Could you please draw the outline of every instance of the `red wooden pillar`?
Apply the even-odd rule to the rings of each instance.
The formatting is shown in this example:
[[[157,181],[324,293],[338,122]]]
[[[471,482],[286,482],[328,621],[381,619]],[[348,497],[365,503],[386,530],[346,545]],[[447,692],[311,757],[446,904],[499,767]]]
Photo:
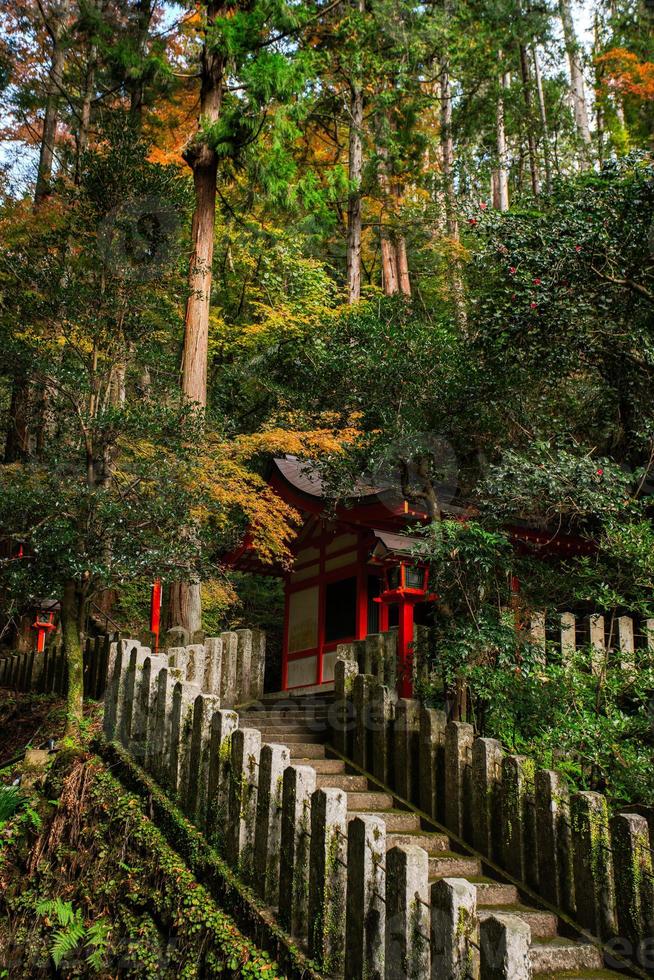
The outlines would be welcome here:
[[[152,586],[151,596],[150,619],[150,632],[155,636],[154,649],[155,654],[159,650],[160,622],[162,599],[162,585],[160,579],[156,579]]]
[[[403,698],[412,698],[413,694],[412,676],[413,672],[414,603],[409,597],[403,597],[398,604],[399,621],[398,626],[398,647],[397,651],[398,669],[398,695]]]

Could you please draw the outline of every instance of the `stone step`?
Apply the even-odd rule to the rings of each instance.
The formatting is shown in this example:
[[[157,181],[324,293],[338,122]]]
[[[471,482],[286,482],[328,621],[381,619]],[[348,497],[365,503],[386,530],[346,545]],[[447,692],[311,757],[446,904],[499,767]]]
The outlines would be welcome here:
[[[530,960],[533,973],[560,975],[560,971],[599,970],[603,967],[603,957],[601,951],[592,945],[562,938],[533,940],[530,950]]]
[[[316,782],[316,788],[335,788],[347,791],[348,793],[362,791],[366,791],[368,787],[368,781],[365,776],[351,775],[348,774],[338,775],[328,773],[317,775]]]
[[[428,854],[433,854],[444,851],[449,851],[451,846],[449,838],[444,834],[417,832],[419,833],[391,833],[387,835],[387,850],[395,846],[404,845],[409,845],[418,846],[426,850]]]
[[[472,876],[467,879],[477,888],[477,900],[479,905],[505,906],[510,905],[517,905],[519,901],[518,891],[516,886],[499,882],[489,878],[481,876]]]
[[[482,905],[478,902],[477,907],[480,921],[495,913],[512,914],[524,921],[530,926],[533,937],[542,938],[553,938],[557,936],[558,922],[556,915],[531,907],[519,905],[496,905],[490,906]]]
[[[538,973],[532,975],[532,980],[619,980],[620,977],[624,980],[625,974],[609,970],[601,970],[584,970],[558,971],[555,973]]]
[[[281,722],[287,722],[313,724],[327,724],[327,712],[299,711],[294,710],[287,712],[270,712],[266,711],[254,712],[246,712],[240,713],[239,718],[251,721],[262,722],[274,724]]]
[[[307,743],[324,744],[325,740],[325,736],[308,730],[289,733],[280,728],[259,728],[263,741],[274,741],[279,743],[291,745],[295,743],[309,744]]]
[[[290,756],[294,763],[298,759],[309,760],[325,758],[325,747],[324,743],[289,742]]]
[[[297,758],[293,757],[293,765],[304,765],[311,766],[315,770],[317,774],[330,774],[339,775],[345,773],[345,763],[339,759],[313,758]]]
[[[365,792],[353,792],[348,794],[348,810],[355,811],[365,811],[372,810],[379,811],[390,810],[393,806],[393,798],[391,794],[373,791]]]
[[[368,815],[382,818],[386,826],[387,833],[392,832],[405,832],[419,831],[420,825],[418,816],[413,812],[401,810],[389,810],[377,811],[369,809],[365,811],[348,811],[348,817],[350,820],[359,815]]]
[[[471,876],[477,876],[482,872],[479,859],[451,852],[446,852],[438,855],[430,856],[429,861],[429,876],[431,880],[446,877],[458,877],[467,878]]]
[[[305,720],[291,721],[290,722],[284,719],[247,719],[240,717],[240,727],[253,727],[262,730],[286,731],[290,733],[298,733],[306,732],[312,734],[319,734],[324,737],[329,737],[330,730],[326,723],[318,722],[310,723]]]

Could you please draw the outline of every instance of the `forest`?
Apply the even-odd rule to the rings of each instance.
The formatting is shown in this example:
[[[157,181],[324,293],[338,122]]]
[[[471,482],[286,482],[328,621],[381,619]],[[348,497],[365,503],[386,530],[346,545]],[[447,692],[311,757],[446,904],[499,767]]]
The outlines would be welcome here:
[[[425,695],[439,705],[443,688],[470,692],[460,710],[483,731],[566,771],[580,786],[607,790],[617,801],[654,802],[651,714],[654,662],[645,641],[634,673],[609,664],[598,678],[581,650],[573,663],[540,665],[528,640],[517,646],[506,608],[600,610],[652,617],[654,531],[650,498],[654,483],[654,13],[651,0],[531,2],[527,0],[345,0],[311,3],[300,0],[17,0],[0,10],[0,642],[9,651],[31,627],[38,600],[58,599],[68,664],[68,729],[81,725],[82,641],[102,622],[137,632],[146,627],[152,580],[165,583],[165,624],[208,633],[244,625],[282,631],[278,581],[231,571],[225,558],[247,534],[261,561],[288,567],[297,514],[265,480],[269,459],[286,454],[317,463],[334,500],[353,496],[358,480],[391,481],[406,502],[423,504],[429,519],[423,532],[437,594],[432,628],[441,683]],[[505,528],[515,521],[574,536],[584,547],[557,562],[543,561],[537,547],[515,553]],[[451,520],[451,505],[463,507],[471,520]]]

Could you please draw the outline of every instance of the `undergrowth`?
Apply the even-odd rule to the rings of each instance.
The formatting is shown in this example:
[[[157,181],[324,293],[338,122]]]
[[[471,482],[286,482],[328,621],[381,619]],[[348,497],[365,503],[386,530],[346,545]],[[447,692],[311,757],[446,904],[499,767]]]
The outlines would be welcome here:
[[[97,757],[72,755],[55,760],[45,786],[45,793],[7,807],[6,822],[0,826],[0,976],[18,980],[55,976],[76,977],[220,977],[253,980],[280,976],[276,965],[244,936],[197,881],[147,817],[139,800],[123,789]]]

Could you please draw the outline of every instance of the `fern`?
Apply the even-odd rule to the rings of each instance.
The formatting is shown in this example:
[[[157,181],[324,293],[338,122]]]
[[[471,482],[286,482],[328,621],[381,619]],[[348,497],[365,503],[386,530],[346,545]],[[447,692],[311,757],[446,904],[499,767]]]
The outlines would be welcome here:
[[[0,826],[12,818],[24,805],[25,801],[23,796],[17,787],[13,786],[0,786]]]
[[[54,964],[58,968],[65,957],[74,951],[85,936],[86,929],[81,918],[81,913],[78,913],[78,917],[71,923],[65,927],[57,930],[54,934],[50,951]]]
[[[91,950],[88,960],[89,965],[98,973],[105,964],[105,958],[108,942],[108,937],[110,930],[110,925],[105,919],[101,918],[96,921],[87,929],[85,946]]]

